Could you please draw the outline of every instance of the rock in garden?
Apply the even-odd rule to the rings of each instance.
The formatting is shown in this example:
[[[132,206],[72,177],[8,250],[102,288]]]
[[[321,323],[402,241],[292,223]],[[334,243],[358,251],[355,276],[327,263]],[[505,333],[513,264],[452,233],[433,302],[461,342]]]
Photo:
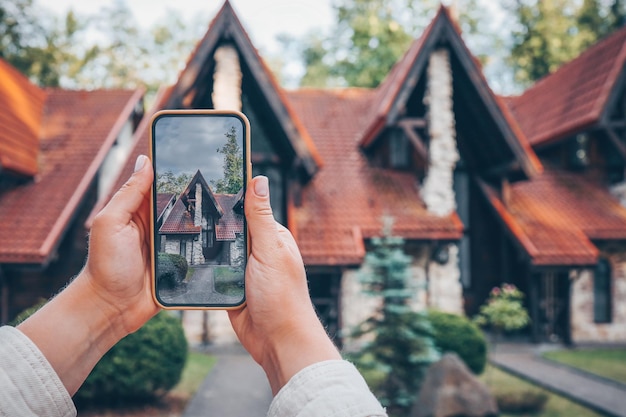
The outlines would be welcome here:
[[[410,417],[494,417],[498,415],[498,409],[494,398],[486,386],[471,372],[460,358],[455,353],[447,353],[442,358],[428,369],[417,399],[411,411]]]

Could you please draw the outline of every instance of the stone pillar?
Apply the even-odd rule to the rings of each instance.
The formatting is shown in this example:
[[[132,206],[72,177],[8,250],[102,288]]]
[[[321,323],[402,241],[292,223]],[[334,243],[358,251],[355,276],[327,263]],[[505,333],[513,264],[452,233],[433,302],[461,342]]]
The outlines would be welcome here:
[[[196,183],[195,190],[195,205],[194,222],[194,226],[199,227],[197,226],[202,226],[202,189],[200,183]]]
[[[455,164],[460,159],[457,148],[453,104],[452,75],[449,54],[445,48],[431,53],[427,74],[427,90],[424,101],[428,109],[427,115],[430,139],[429,146],[429,165],[421,190],[421,194],[428,211],[438,216],[446,216],[457,210],[453,185]],[[463,302],[458,261],[458,245],[449,245],[447,249],[449,253],[448,261],[444,264],[431,261],[428,270],[428,295],[430,307],[452,313],[463,314]]]
[[[229,45],[225,45],[218,48],[214,54],[215,64],[214,80],[212,98],[214,108],[218,110],[234,110],[241,111],[242,107],[241,94],[241,81],[242,77],[238,53],[234,47]]]
[[[438,310],[450,313],[464,315],[462,287],[460,284],[460,272],[458,266],[458,246],[454,244],[450,244],[447,248],[449,254],[447,263],[442,264],[434,261],[430,261],[429,268],[429,307]]]
[[[428,124],[430,137],[429,150],[429,165],[421,192],[428,211],[439,216],[447,216],[456,209],[455,197],[453,189],[453,174],[455,165],[459,158],[455,137],[455,123],[453,111],[452,90],[452,76],[448,50],[442,49],[431,53],[427,74],[428,78],[426,95],[424,101],[428,108]]]

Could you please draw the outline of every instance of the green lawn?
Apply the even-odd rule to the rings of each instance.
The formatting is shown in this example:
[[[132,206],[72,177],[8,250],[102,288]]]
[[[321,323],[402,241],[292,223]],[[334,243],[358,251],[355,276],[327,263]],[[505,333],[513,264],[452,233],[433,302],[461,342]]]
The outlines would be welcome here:
[[[171,394],[177,397],[187,398],[187,399],[191,398],[214,365],[216,361],[216,357],[205,354],[194,352],[189,352],[189,355],[179,383],[172,389]]]
[[[235,271],[232,267],[224,266],[219,266],[214,268],[215,286],[215,290],[220,293],[231,296],[236,296],[243,295],[244,290],[242,285],[243,279],[243,273]]]
[[[601,415],[570,401],[563,397],[553,394],[501,370],[492,366],[488,366],[484,373],[479,378],[488,385],[494,394],[501,393],[532,390],[533,391],[543,391],[547,393],[549,398],[543,411],[538,414],[500,414],[501,417],[582,417],[601,417]]]
[[[607,378],[626,384],[626,348],[616,349],[604,348],[606,349],[584,349],[573,349],[553,351],[544,353],[545,358],[552,360]]]

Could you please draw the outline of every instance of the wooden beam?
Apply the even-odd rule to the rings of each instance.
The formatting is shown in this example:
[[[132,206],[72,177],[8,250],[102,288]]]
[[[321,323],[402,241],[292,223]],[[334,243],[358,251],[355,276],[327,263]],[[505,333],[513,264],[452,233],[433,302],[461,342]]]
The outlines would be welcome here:
[[[613,129],[626,128],[626,120],[612,120],[607,123],[607,127],[610,129]]]
[[[397,124],[404,132],[407,136],[420,156],[424,161],[428,161],[428,151],[426,146],[424,142],[421,137],[415,129],[418,128],[426,128],[426,120],[419,118],[407,118],[399,121]]]
[[[623,159],[626,160],[626,146],[624,143],[615,132],[614,130],[609,127],[608,127],[604,129],[611,141],[615,146]]]

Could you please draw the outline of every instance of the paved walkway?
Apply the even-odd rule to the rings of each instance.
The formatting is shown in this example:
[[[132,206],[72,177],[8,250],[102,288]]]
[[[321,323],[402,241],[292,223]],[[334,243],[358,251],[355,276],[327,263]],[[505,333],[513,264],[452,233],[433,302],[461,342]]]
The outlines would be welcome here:
[[[564,366],[539,357],[544,347],[526,344],[497,345],[495,354],[490,355],[491,363],[514,374],[608,416],[615,417],[626,417],[626,385],[615,382]]]
[[[206,350],[217,357],[217,362],[194,396],[187,405],[182,417],[266,417],[272,398],[271,391],[264,372],[240,345],[224,347],[211,347]]]

